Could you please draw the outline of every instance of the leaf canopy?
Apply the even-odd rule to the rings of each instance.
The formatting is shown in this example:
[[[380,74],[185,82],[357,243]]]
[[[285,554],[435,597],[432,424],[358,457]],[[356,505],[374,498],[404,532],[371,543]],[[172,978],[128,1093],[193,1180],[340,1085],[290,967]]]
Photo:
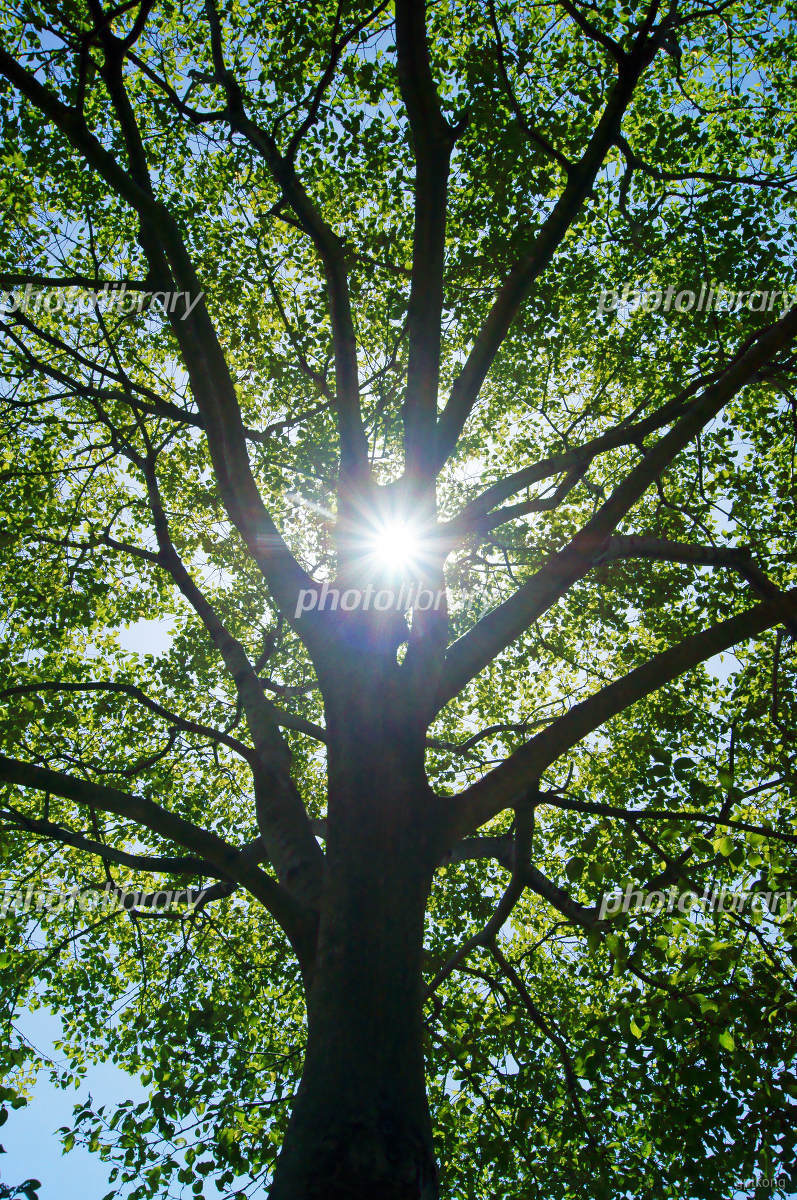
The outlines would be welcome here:
[[[482,652],[468,633],[533,583],[652,457],[670,428],[789,312],[795,279],[796,29],[794,4],[615,3],[435,2],[426,12],[430,68],[451,140],[442,276],[422,276],[416,229],[428,121],[412,128],[397,58],[393,8],[350,1],[304,5],[166,0],[108,10],[104,36],[94,4],[18,2],[2,18],[2,419],[2,755],[151,803],[203,832],[201,844],[121,810],[0,772],[5,889],[135,890],[134,912],[70,903],[31,915],[6,904],[0,952],[7,1080],[0,1103],[23,1102],[38,1055],[10,1031],[20,1007],[52,1006],[65,1023],[63,1087],[103,1056],[142,1076],[150,1098],[136,1107],[85,1104],[62,1135],[112,1161],[113,1193],[129,1197],[265,1193],[301,1070],[305,1015],[301,971],[273,898],[284,882],[280,866],[228,881],[210,835],[237,849],[259,838],[254,723],[224,636],[230,634],[259,679],[258,712],[280,729],[267,744],[321,840],[326,809],[325,717],[313,648],[252,546],[320,581],[335,581],[347,482],[362,434],[375,491],[353,509],[365,531],[405,495],[417,408],[421,463],[435,459],[437,522],[451,536],[445,563],[450,679],[429,700],[427,779],[439,797],[482,796],[480,781],[508,781],[481,813],[490,847],[459,841],[436,875],[428,912],[427,1071],[445,1197],[725,1197],[764,1178],[795,1186],[796,918],[791,910],[629,912],[599,920],[601,899],[623,891],[781,891],[795,888],[795,657],[784,616],[796,578],[794,334],[788,331],[663,462],[561,591]],[[240,410],[251,474],[272,525],[225,493],[202,387],[218,347]],[[529,846],[534,869],[497,935],[477,942],[512,879],[517,762],[556,726],[565,742],[542,766]],[[778,605],[768,619],[615,703],[609,685],[757,603]],[[192,287],[164,288],[151,244],[178,230],[216,340],[188,344]],[[436,284],[441,288],[434,422],[426,425],[411,361]],[[668,556],[662,545],[752,550],[756,574],[694,555]],[[601,132],[638,48],[655,38],[608,137]],[[167,918],[146,894],[190,883],[195,901]],[[571,742],[557,724],[593,695],[600,710]],[[518,295],[498,343],[479,358],[500,298]],[[698,312],[701,290],[722,285],[746,299]],[[126,281],[126,304],[90,304],[91,291]],[[347,352],[358,374],[360,427],[347,408]],[[156,629],[163,648],[148,653],[130,631]],[[170,321],[156,293],[181,292]],[[472,951],[448,972],[450,954],[473,938]]]

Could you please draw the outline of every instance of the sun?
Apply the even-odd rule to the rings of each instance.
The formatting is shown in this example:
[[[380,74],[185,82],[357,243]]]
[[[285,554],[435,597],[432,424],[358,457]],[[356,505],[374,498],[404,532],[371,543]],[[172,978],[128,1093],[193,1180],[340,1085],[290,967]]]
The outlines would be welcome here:
[[[371,555],[382,568],[396,570],[407,569],[416,562],[420,551],[420,539],[418,531],[411,523],[401,520],[389,520],[380,525],[369,538]]]

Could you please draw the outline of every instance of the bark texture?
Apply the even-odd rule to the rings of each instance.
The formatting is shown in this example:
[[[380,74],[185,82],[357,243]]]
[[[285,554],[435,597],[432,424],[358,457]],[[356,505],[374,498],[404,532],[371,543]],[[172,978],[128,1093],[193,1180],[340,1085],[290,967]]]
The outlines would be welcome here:
[[[375,656],[352,635],[336,658],[325,687],[330,753],[330,780],[325,877],[315,966],[308,997],[308,1045],[302,1080],[277,1170],[270,1200],[437,1200],[437,1175],[424,1075],[422,1011],[422,954],[424,911],[442,840],[442,821],[434,819],[438,801],[429,788],[423,772],[423,732],[402,700],[394,652]]]

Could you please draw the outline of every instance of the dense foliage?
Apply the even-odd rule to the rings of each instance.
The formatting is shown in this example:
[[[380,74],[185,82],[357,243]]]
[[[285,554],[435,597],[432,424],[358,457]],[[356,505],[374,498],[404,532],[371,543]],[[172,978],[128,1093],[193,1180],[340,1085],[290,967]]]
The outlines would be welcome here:
[[[256,866],[260,890],[226,874],[205,844],[152,816],[146,801],[236,848],[257,843],[255,704],[322,846],[327,790],[324,699],[283,568],[291,554],[315,581],[336,578],[343,512],[349,538],[405,513],[415,476],[430,471],[446,545],[447,629],[433,629],[426,773],[436,794],[486,805],[453,845],[436,873],[427,911],[425,1052],[442,1196],[476,1198],[726,1197],[777,1177],[776,1195],[796,1187],[797,916],[781,910],[599,913],[602,896],[633,887],[790,891],[795,880],[795,452],[794,335],[797,40],[794,5],[745,2],[433,0],[425,16],[439,107],[397,69],[395,14],[386,3],[148,0],[103,11],[98,0],[7,0],[2,21],[1,338],[2,850],[7,897],[33,883],[105,900],[30,914],[7,903],[0,949],[6,1105],[24,1100],[38,1054],[12,1031],[20,1008],[47,1004],[63,1018],[67,1066],[52,1073],[66,1087],[102,1057],[143,1076],[149,1100],[112,1109],[86,1104],[62,1136],[112,1161],[113,1196],[265,1195],[301,1072],[306,1010],[295,939],[266,900],[286,883],[281,864]],[[241,412],[253,481],[280,536],[235,494],[237,465],[221,481],[212,402],[197,391],[218,378],[217,347]],[[712,284],[760,295],[706,311],[636,302],[623,288],[699,292]],[[435,281],[435,222],[417,196],[439,197],[442,153],[423,140],[438,120],[450,131],[444,263]],[[165,314],[153,292],[194,291],[176,269],[175,229],[204,297],[191,315]],[[89,302],[105,281],[126,282],[138,311]],[[189,886],[192,901],[163,912],[146,893]],[[597,518],[598,534],[571,571],[573,538]],[[346,371],[350,351],[360,380],[354,419]],[[136,650],[129,629],[150,630],[158,652]],[[432,324],[441,332],[439,370],[423,341]],[[438,423],[415,400],[430,377]],[[402,622],[397,658],[411,663],[413,635]],[[136,891],[132,910],[107,906],[116,889]],[[371,479],[359,492],[357,456],[363,444]]]

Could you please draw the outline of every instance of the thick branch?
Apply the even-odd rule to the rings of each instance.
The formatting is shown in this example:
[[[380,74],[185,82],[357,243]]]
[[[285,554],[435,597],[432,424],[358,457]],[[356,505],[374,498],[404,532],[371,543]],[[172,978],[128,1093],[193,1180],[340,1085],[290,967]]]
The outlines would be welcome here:
[[[9,54],[0,47],[0,72],[52,123],[105,182],[141,216],[142,240],[158,290],[172,290],[174,284],[198,300],[194,310],[183,319],[171,312],[172,329],[180,347],[195,398],[202,415],[219,490],[229,514],[268,581],[280,607],[289,620],[293,619],[297,593],[312,582],[291,554],[265,508],[250,467],[241,415],[233,382],[204,300],[204,295],[179,230],[169,211],[156,199],[146,181],[136,181],[135,172],[141,169],[140,154],[131,149],[132,175],[125,171],[87,128],[80,112],[66,105]],[[128,120],[124,130],[131,148],[134,140]]]
[[[567,183],[559,199],[525,254],[509,272],[477,337],[438,423],[437,466],[441,466],[452,453],[477,398],[482,384],[521,306],[528,296],[535,281],[548,266],[569,230],[579,216],[608,152],[614,144],[624,114],[632,99],[639,79],[653,58],[660,44],[660,32],[651,37],[645,29],[638,37],[632,52],[625,57],[598,124],[582,156],[570,170]]]
[[[628,559],[643,559],[653,561],[667,561],[699,566],[727,567],[737,573],[748,582],[761,598],[770,601],[778,610],[780,618],[793,636],[797,638],[797,607],[766,575],[754,562],[747,548],[698,546],[642,535],[615,535],[610,540],[601,561],[612,561]]]
[[[335,400],[341,447],[341,472],[351,482],[366,482],[370,476],[367,440],[363,428],[360,404],[356,341],[350,300],[344,244],[328,224],[301,184],[291,158],[281,155],[272,134],[248,117],[241,88],[225,63],[220,19],[214,0],[206,0],[205,7],[210,30],[212,54],[217,81],[223,86],[227,101],[227,116],[231,128],[244,136],[263,158],[302,228],[310,237],[321,259],[325,274],[330,309],[336,376]]]
[[[262,871],[246,856],[219,836],[184,819],[145,798],[122,792],[112,787],[91,783],[60,772],[0,755],[0,781],[57,795],[83,806],[111,813],[142,826],[184,847],[215,867],[221,879],[230,879],[240,884],[259,900],[281,925],[304,963],[310,962],[311,944],[307,913],[293,899],[288,891]]]
[[[440,708],[500,652],[526,629],[598,561],[605,551],[611,534],[648,488],[669,466],[677,455],[724,406],[734,395],[758,376],[777,352],[790,344],[797,335],[797,309],[797,305],[744,346],[721,374],[689,404],[683,415],[646,453],[642,461],[618,485],[594,515],[560,552],[554,555],[506,601],[490,612],[449,648],[436,702]]]
[[[436,419],[440,361],[441,318],[443,301],[443,277],[448,179],[451,153],[457,133],[443,116],[430,66],[425,19],[425,0],[396,0],[396,40],[399,86],[408,116],[415,161],[413,260],[408,314],[409,356],[404,411],[406,472],[410,478],[428,479],[433,458],[433,432]]]
[[[545,730],[509,756],[502,764],[461,794],[459,814],[456,823],[458,836],[478,827],[504,808],[511,806],[518,793],[560,757],[600,726],[641,699],[738,642],[756,636],[779,621],[779,614],[774,604],[766,602],[690,637],[670,648],[574,707]],[[787,594],[792,601],[797,597],[796,590]]]

